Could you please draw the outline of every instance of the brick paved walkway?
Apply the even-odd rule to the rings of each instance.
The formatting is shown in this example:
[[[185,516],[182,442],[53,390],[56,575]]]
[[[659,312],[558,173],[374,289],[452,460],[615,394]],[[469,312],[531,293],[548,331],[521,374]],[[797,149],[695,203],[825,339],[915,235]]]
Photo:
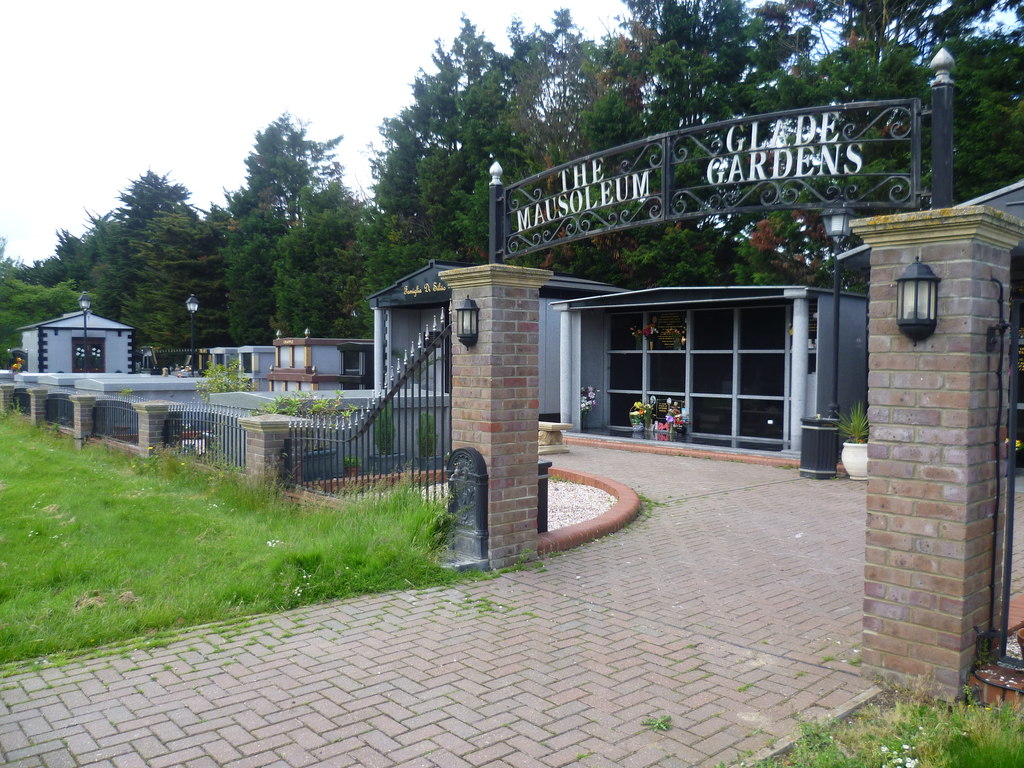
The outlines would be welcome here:
[[[0,678],[0,764],[13,767],[260,766],[616,766],[709,766],[734,760],[795,732],[798,717],[811,718],[848,703],[870,686],[849,662],[859,641],[865,486],[848,481],[802,481],[793,470],[578,447],[555,459],[555,465],[584,470],[622,481],[659,504],[624,531],[545,561],[541,565],[465,586],[358,598],[256,619],[244,628],[195,629],[169,647],[114,655]],[[671,730],[650,731],[641,720],[671,715]]]

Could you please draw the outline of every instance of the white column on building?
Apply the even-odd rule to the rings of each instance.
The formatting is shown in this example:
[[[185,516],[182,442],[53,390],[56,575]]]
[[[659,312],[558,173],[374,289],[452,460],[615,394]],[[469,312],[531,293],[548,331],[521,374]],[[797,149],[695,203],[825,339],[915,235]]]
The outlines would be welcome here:
[[[388,343],[387,335],[386,310],[375,306],[374,311],[374,389],[380,391],[384,389],[385,361],[386,357],[385,353]]]
[[[807,385],[809,356],[809,302],[805,295],[794,299],[791,344],[791,381],[790,414],[791,446],[792,450],[800,452],[802,444],[802,418],[806,416]]]
[[[558,306],[560,322],[559,367],[559,384],[560,420],[564,423],[577,423],[574,419],[574,407],[572,382],[573,372],[572,367],[574,359],[571,326],[572,314],[563,306]],[[578,402],[574,405],[578,408]]]

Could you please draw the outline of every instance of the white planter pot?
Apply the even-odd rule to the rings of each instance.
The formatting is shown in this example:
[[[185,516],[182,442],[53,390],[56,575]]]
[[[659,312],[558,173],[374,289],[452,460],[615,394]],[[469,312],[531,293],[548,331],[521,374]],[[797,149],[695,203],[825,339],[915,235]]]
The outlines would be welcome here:
[[[867,473],[867,443],[856,443],[844,442],[841,457],[842,462],[845,469],[850,478],[854,480],[866,480],[868,476]]]

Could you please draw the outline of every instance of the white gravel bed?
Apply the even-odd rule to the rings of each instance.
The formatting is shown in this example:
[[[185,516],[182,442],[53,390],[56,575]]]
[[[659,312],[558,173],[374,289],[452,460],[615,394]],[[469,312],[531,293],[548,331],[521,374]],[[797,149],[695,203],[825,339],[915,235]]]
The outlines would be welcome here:
[[[551,479],[548,485],[548,530],[554,530],[585,521],[603,514],[615,503],[616,499],[605,491],[582,484]]]
[[[548,485],[548,530],[550,531],[576,524],[596,517],[606,512],[617,500],[606,492],[586,485],[560,480],[550,479]],[[426,498],[443,497],[448,491],[447,485],[440,484],[424,489],[423,493]]]

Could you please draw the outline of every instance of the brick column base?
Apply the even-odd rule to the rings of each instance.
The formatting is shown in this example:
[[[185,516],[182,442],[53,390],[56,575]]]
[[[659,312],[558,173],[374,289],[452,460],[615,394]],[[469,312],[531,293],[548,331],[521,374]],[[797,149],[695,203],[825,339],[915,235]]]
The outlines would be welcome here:
[[[15,384],[0,384],[0,411],[6,411],[12,409],[14,405],[14,396]]]
[[[497,264],[445,271],[439,275],[452,290],[452,306],[457,308],[468,297],[479,306],[479,340],[471,349],[453,338],[452,371],[452,426],[453,448],[473,447],[483,455],[488,470],[488,564],[495,569],[515,564],[521,557],[537,554],[538,429],[539,405],[539,288],[550,279],[552,272]]]
[[[38,387],[27,389],[30,398],[30,409],[29,416],[32,424],[37,426],[45,424],[46,404],[49,391],[46,387]]]
[[[985,347],[988,330],[1000,321],[999,288],[1009,297],[1010,251],[1024,236],[1024,222],[988,208],[971,207],[940,210],[854,221],[854,228],[871,248],[869,331],[869,446],[863,652],[864,672],[902,680],[917,677],[932,683],[938,694],[955,699],[975,658],[976,627],[989,628],[995,503],[1002,465],[994,444],[1001,438],[995,358]],[[938,326],[933,336],[915,343],[901,334],[896,323],[896,280],[916,258],[938,275]]]
[[[88,438],[93,433],[95,396],[87,395],[71,395],[69,398],[73,406],[73,435],[76,448],[81,449]]]
[[[246,473],[254,477],[271,479],[276,481],[282,477],[284,470],[284,455],[291,417],[274,414],[266,414],[239,419],[239,424],[246,432]]]
[[[140,456],[146,456],[164,445],[164,426],[171,402],[155,400],[136,403],[131,407],[138,413],[138,451]]]

